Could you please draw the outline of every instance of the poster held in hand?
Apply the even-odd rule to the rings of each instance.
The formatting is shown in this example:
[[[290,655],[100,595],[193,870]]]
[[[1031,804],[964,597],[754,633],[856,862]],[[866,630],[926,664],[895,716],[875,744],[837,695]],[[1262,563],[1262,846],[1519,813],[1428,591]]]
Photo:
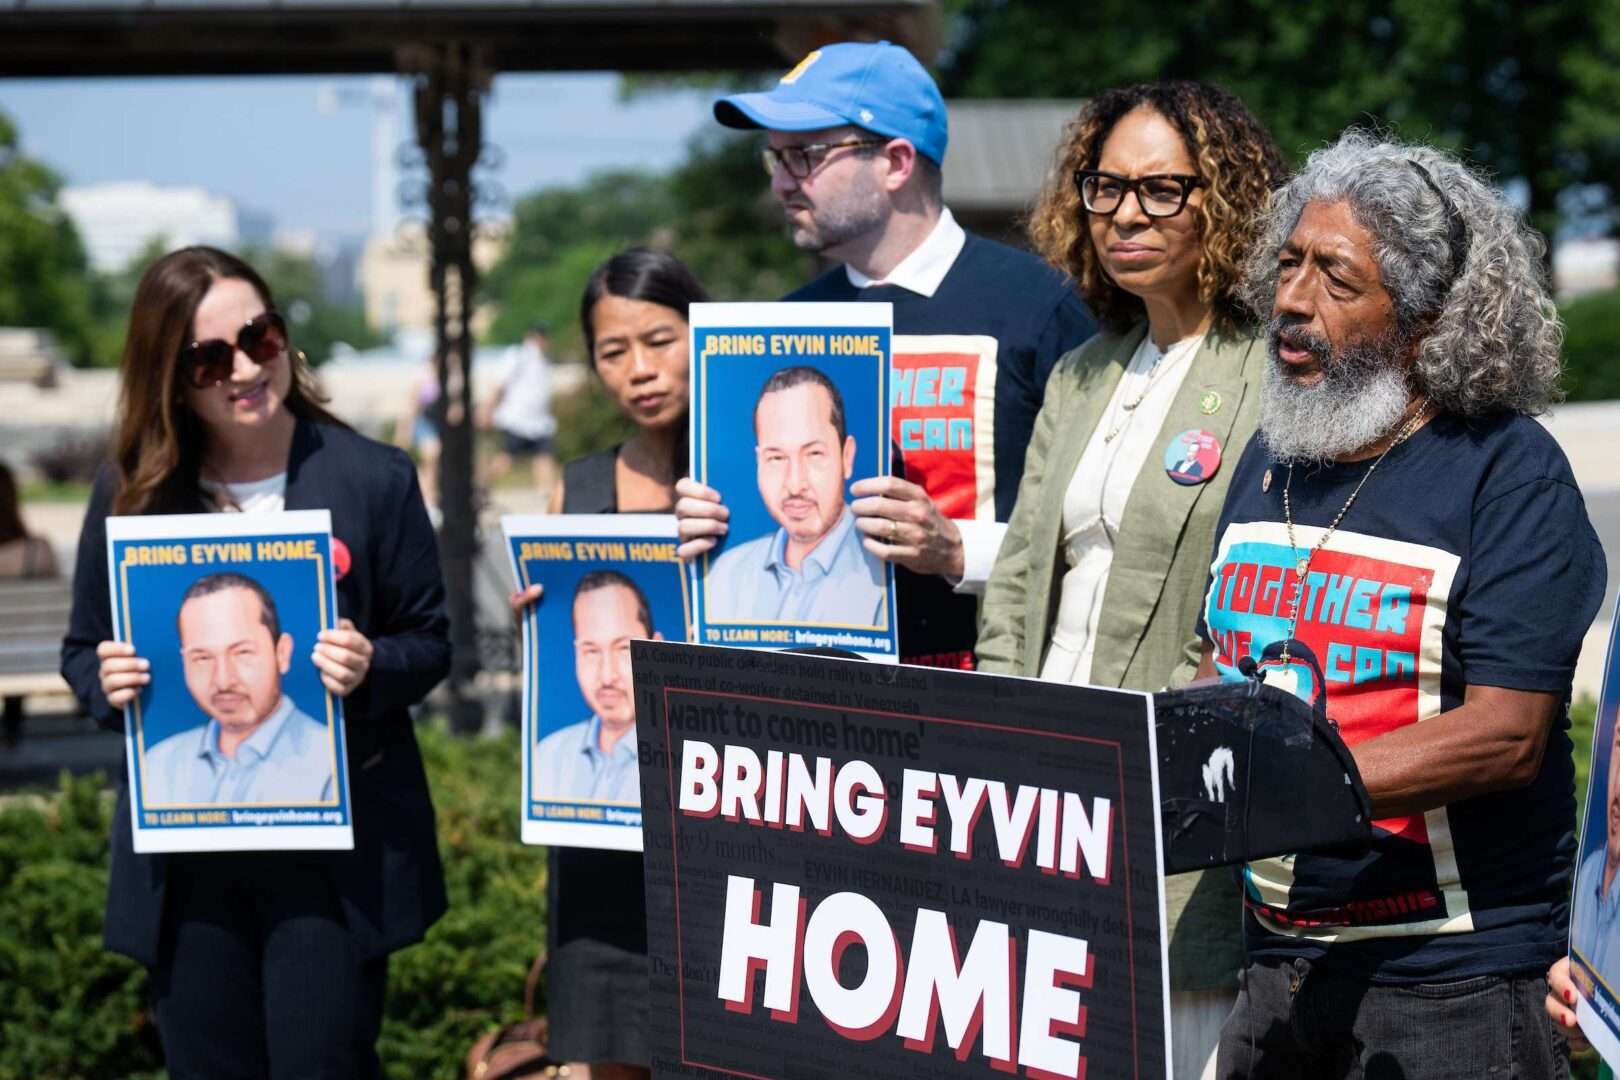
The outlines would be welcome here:
[[[1145,694],[917,667],[659,642],[633,645],[642,765],[653,1072],[658,1077],[964,1077],[1006,1072],[1045,1077],[1165,1077],[1169,1058],[1168,973],[1153,700]]]
[[[639,851],[642,846],[636,717],[629,662],[631,640],[643,638],[686,640],[686,585],[676,554],[675,518],[668,515],[513,515],[501,519],[518,589],[540,584],[544,592],[523,614],[523,777],[521,836],[524,843]]]
[[[322,510],[247,515],[230,514],[112,517],[106,523],[113,633],[150,664],[151,681],[125,709],[126,745],[134,850],[140,853],[269,850],[346,850],[354,847],[342,700],[326,689],[311,657],[319,631],[336,628],[339,615],[333,570],[330,514]]]
[[[1579,1026],[1612,1069],[1620,1069],[1620,721],[1620,608],[1617,604],[1611,623],[1602,687],[1592,735],[1591,766],[1571,908],[1570,955],[1571,976],[1580,994],[1575,1007]]]
[[[730,513],[728,535],[692,563],[695,637],[703,643],[765,649],[835,647],[887,662],[898,659],[893,567],[868,551],[849,507],[852,481],[891,473],[889,399],[892,305],[884,303],[720,303],[691,305],[692,365],[691,469],[695,479],[717,490]]]

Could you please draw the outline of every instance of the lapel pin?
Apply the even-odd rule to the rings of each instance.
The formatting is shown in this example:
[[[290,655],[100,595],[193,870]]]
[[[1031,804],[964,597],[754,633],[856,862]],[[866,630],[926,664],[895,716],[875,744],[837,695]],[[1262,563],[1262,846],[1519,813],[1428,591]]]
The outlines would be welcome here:
[[[1221,447],[1216,435],[1205,430],[1189,429],[1176,436],[1167,447],[1163,460],[1165,471],[1177,484],[1190,485],[1204,483],[1213,478],[1221,463]]]
[[[1213,415],[1219,411],[1222,405],[1222,398],[1216,390],[1208,390],[1201,396],[1199,405],[1201,412],[1205,415]]]

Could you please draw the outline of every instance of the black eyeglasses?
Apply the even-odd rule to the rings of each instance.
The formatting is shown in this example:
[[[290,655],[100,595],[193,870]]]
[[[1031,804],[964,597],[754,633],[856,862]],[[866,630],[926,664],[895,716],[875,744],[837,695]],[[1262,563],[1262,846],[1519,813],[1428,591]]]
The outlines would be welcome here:
[[[769,146],[762,148],[762,163],[767,175],[774,176],[775,169],[779,164],[794,179],[807,179],[823,162],[831,151],[841,148],[878,146],[887,144],[887,139],[860,139],[834,143],[816,143],[778,148]]]
[[[1172,217],[1183,210],[1193,189],[1205,183],[1197,176],[1173,174],[1152,174],[1133,179],[1098,170],[1078,169],[1073,174],[1073,181],[1087,210],[1099,214],[1113,214],[1120,208],[1127,194],[1135,191],[1140,208],[1146,216],[1156,218]]]
[[[235,343],[220,339],[195,342],[181,349],[180,364],[192,386],[198,389],[204,389],[228,381],[233,373],[235,351],[239,349],[261,367],[271,364],[284,354],[288,345],[285,323],[280,315],[273,311],[266,311],[247,322],[238,333]]]

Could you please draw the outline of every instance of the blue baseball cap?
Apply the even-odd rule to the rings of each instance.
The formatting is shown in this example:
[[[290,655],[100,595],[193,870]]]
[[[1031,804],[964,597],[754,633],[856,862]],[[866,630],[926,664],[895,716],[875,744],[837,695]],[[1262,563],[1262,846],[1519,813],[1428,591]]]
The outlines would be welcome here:
[[[783,131],[806,131],[851,125],[891,138],[905,138],[937,165],[943,164],[948,138],[946,107],[937,85],[913,55],[904,48],[885,41],[874,43],[837,43],[810,52],[769,91],[735,94],[714,103],[715,118],[726,127]]]

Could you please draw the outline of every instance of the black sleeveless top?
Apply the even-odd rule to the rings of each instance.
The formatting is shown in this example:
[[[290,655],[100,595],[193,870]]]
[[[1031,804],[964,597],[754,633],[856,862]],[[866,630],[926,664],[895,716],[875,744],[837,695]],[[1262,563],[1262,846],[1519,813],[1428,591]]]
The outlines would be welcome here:
[[[650,1046],[646,1038],[648,998],[647,941],[642,854],[577,847],[550,848],[548,996],[551,1056],[563,1062],[609,1062],[650,1066]],[[562,513],[618,513],[615,469],[620,446],[565,464]]]
[[[593,513],[617,513],[616,466],[622,444],[611,449],[599,452],[567,463],[563,468],[564,494],[562,512],[566,514]]]

